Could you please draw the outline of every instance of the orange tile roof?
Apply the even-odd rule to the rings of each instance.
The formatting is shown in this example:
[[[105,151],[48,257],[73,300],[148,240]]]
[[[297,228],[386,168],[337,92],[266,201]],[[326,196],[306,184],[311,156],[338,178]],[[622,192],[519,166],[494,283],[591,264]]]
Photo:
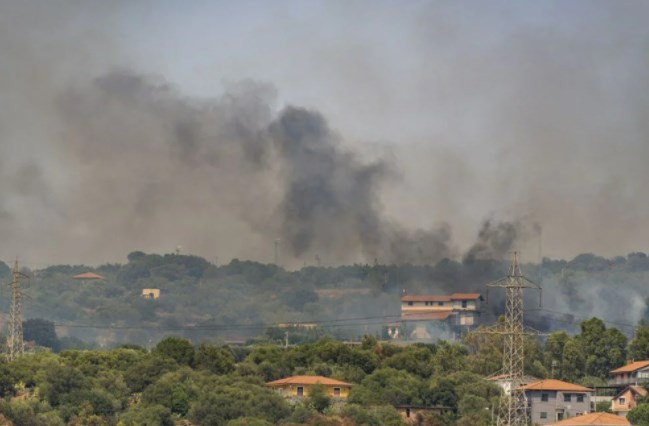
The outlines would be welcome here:
[[[454,293],[450,296],[452,300],[473,300],[480,299],[483,297],[478,293]]]
[[[268,386],[278,386],[287,384],[310,385],[318,384],[327,385],[348,386],[352,386],[351,384],[333,379],[321,376],[293,376],[286,378],[277,380],[265,383]]]
[[[444,320],[448,319],[448,317],[452,315],[454,311],[450,311],[432,312],[426,312],[404,313],[401,317],[401,321],[423,321]]]
[[[548,426],[614,426],[623,425],[630,426],[631,424],[626,418],[609,413],[603,412],[596,412],[562,420],[551,424]]]
[[[105,279],[104,277],[95,273],[91,272],[86,272],[73,276],[73,279],[77,279],[81,280],[86,279]]]
[[[643,368],[649,366],[649,360],[643,360],[645,361],[640,361],[632,362],[626,365],[616,369],[615,369],[610,372],[614,374],[617,373],[622,373],[633,372]]]
[[[405,295],[401,297],[401,301],[406,302],[424,302],[428,301],[439,302],[451,302],[451,296],[437,295]]]
[[[613,397],[613,399],[616,399],[628,391],[630,391],[643,397],[647,396],[648,393],[646,389],[640,386],[634,385],[629,385]]]
[[[552,379],[547,379],[532,383],[525,386],[520,387],[520,389],[525,390],[549,390],[564,391],[587,392],[592,392],[594,389],[589,388],[579,385],[558,380]]]

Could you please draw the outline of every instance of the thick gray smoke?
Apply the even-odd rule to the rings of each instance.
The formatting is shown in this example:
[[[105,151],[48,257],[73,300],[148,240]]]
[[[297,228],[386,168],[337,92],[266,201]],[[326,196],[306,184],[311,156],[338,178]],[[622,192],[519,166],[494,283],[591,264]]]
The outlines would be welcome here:
[[[568,258],[586,250],[608,256],[647,249],[649,204],[641,195],[649,176],[645,158],[649,157],[646,84],[649,46],[646,2],[496,2],[488,6],[466,1],[419,3],[407,9],[386,1],[370,11],[359,5],[323,6],[315,18],[296,9],[291,18],[272,14],[264,3],[206,12],[157,6],[155,13],[132,2],[76,3],[62,1],[42,3],[5,2],[0,5],[0,232],[4,240],[0,258],[19,256],[29,264],[115,261],[137,248],[153,253],[180,250],[226,261],[235,256],[271,262],[276,239],[281,263],[291,267],[320,258],[324,264],[359,261],[432,262],[446,256],[458,258],[471,246],[466,258],[498,257],[515,247],[523,250],[525,260],[536,259],[537,247],[519,247],[531,233],[518,231],[517,217],[543,224],[544,254]],[[215,85],[250,77],[271,82],[273,86],[246,81],[224,84],[224,93],[216,95]],[[207,24],[200,27],[199,16],[211,16]],[[478,232],[486,217],[496,218]],[[358,21],[359,12],[368,14],[368,20]],[[259,14],[250,20],[251,7]]]
[[[182,226],[207,210],[213,212],[215,222],[220,214],[243,218],[266,242],[279,237],[284,252],[296,259],[312,259],[318,255],[337,262],[376,258],[386,262],[433,262],[449,254],[450,231],[445,227],[432,231],[410,231],[383,219],[378,195],[381,186],[391,175],[390,166],[384,159],[367,164],[339,146],[339,136],[332,132],[323,116],[305,108],[287,107],[277,113],[272,109],[273,90],[266,86],[248,82],[230,88],[222,98],[199,101],[183,97],[163,81],[156,81],[130,72],[120,71],[98,78],[91,86],[75,88],[60,99],[60,109],[65,125],[68,156],[81,166],[79,193],[75,194],[78,218],[94,225],[93,216],[106,215],[111,219],[100,223],[102,234],[117,235],[124,231],[147,238],[158,236],[164,223]],[[209,222],[198,222],[202,232],[209,234]]]

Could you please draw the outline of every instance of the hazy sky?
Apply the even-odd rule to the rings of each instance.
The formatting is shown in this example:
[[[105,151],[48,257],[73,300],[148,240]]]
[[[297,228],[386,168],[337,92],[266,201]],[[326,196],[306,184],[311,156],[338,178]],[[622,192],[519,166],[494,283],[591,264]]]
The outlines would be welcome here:
[[[0,258],[20,257],[33,264],[122,261],[130,250],[169,252],[181,244],[184,251],[226,261],[235,256],[271,261],[274,236],[284,229],[275,218],[275,208],[282,203],[285,170],[268,164],[259,180],[249,179],[249,166],[216,166],[219,172],[177,165],[148,138],[166,139],[165,121],[178,115],[157,114],[156,94],[115,107],[96,86],[98,79],[115,72],[134,74],[171,91],[161,102],[205,127],[214,120],[229,123],[228,100],[245,96],[231,87],[255,86],[244,95],[263,99],[255,123],[273,122],[287,104],[321,113],[335,135],[337,151],[354,154],[354,164],[390,163],[390,177],[379,180],[377,200],[369,200],[384,221],[408,230],[449,227],[448,254],[459,257],[472,245],[484,220],[515,221],[524,230],[518,244],[527,260],[536,260],[535,224],[542,225],[544,255],[567,258],[583,252],[613,255],[649,250],[649,200],[644,190],[649,178],[649,69],[649,3],[642,1],[241,1],[234,2],[170,1],[0,1]],[[138,210],[137,220],[130,213],[145,189],[159,185],[166,189],[151,200],[152,210]],[[339,244],[317,244],[307,257],[285,254],[295,264],[312,261],[317,250],[335,249]],[[368,255],[318,254],[331,262],[361,260]],[[217,118],[202,119],[217,107]]]

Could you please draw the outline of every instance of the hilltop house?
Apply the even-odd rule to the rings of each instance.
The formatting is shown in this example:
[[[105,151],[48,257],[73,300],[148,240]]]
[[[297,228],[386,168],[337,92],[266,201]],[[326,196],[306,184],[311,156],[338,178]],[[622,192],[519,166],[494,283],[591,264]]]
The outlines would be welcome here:
[[[629,411],[637,405],[636,401],[638,398],[647,396],[647,390],[640,386],[634,385],[629,385],[617,394],[611,401],[611,411],[617,414],[625,417]]]
[[[148,299],[158,299],[160,296],[160,289],[154,288],[144,288],[141,293],[141,297]]]
[[[593,390],[583,386],[553,379],[546,379],[520,387],[525,393],[528,404],[529,414],[531,423],[543,425],[573,417],[588,414],[591,410],[590,398]]]
[[[642,361],[631,362],[621,367],[611,371],[613,378],[612,384],[619,385],[636,385],[642,382],[649,380],[649,360]]]
[[[105,277],[102,276],[93,272],[86,272],[84,273],[78,274],[73,276],[72,278],[79,281],[85,282],[94,281],[105,280]]]
[[[293,376],[286,378],[277,380],[266,383],[267,386],[275,390],[280,394],[288,398],[300,398],[309,395],[310,388],[315,385],[320,385],[324,388],[325,392],[329,397],[347,399],[352,384],[321,376]]]
[[[479,293],[455,293],[451,295],[405,295],[401,297],[401,315],[399,323],[390,325],[388,332],[389,336],[404,336],[403,330],[400,334],[398,328],[406,328],[410,330],[407,337],[425,339],[431,339],[430,330],[433,328],[451,333],[456,333],[464,329],[476,327],[479,323],[480,309],[480,303],[483,299]]]
[[[550,423],[550,426],[631,426],[631,423],[626,418],[609,413],[603,412],[596,412],[562,420],[554,423]]]

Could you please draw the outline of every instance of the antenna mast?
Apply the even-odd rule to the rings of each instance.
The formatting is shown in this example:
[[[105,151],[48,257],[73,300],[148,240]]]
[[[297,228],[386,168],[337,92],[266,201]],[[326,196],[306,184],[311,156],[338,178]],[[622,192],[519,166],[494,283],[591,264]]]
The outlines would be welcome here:
[[[9,337],[7,342],[8,360],[11,361],[24,355],[23,326],[23,320],[21,308],[21,302],[23,295],[20,286],[20,277],[24,275],[19,271],[18,262],[16,259],[12,272],[12,281],[11,283],[12,297],[10,312],[10,322]]]
[[[509,395],[503,394],[500,399],[497,421],[497,426],[523,426],[528,424],[527,405],[524,391],[520,389],[524,373],[524,335],[533,333],[525,331],[523,319],[524,314],[523,303],[523,288],[542,290],[538,285],[522,275],[518,260],[518,252],[513,252],[512,261],[507,276],[493,283],[487,285],[488,288],[505,288],[506,303],[505,321],[502,326],[498,326],[487,333],[504,335],[503,366],[503,373],[511,382]]]

